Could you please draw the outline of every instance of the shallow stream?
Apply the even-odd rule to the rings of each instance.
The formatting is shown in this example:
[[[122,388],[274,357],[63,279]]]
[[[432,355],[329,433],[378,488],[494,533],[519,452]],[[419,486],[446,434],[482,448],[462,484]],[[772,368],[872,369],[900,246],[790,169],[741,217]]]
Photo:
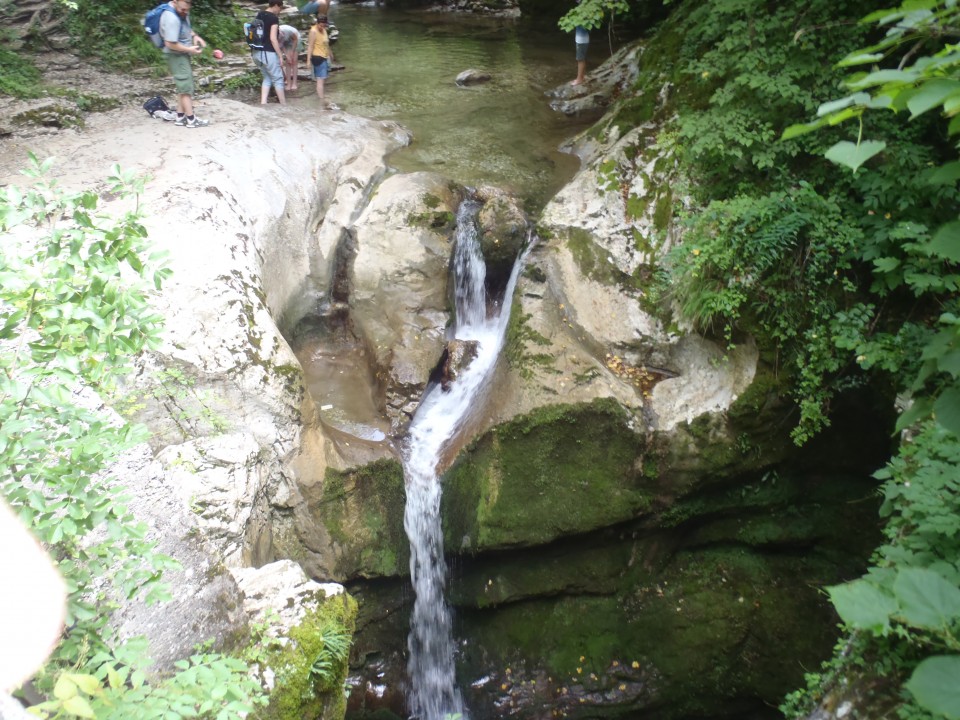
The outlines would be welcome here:
[[[492,184],[517,193],[532,211],[539,208],[572,177],[580,164],[576,157],[558,152],[557,145],[588,125],[587,118],[571,118],[550,109],[545,92],[572,79],[575,73],[573,38],[557,29],[533,29],[516,21],[437,12],[405,11],[365,5],[333,5],[330,15],[340,31],[340,39],[333,47],[336,65],[344,65],[327,80],[327,99],[351,114],[397,121],[413,133],[413,145],[394,154],[390,163],[403,172],[431,170],[466,185]],[[459,88],[454,81],[459,73],[472,67],[492,75],[489,83]],[[303,81],[292,102],[315,105],[311,81]]]

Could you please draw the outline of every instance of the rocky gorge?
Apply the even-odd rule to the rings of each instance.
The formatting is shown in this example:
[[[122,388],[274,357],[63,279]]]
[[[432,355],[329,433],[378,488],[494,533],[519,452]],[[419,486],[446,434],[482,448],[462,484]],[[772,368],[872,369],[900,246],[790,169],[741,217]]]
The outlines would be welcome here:
[[[88,117],[84,130],[5,138],[0,182],[13,183],[25,150],[58,158],[55,173],[63,185],[91,187],[116,164],[149,177],[143,199],[150,238],[168,257],[174,275],[154,301],[167,320],[164,347],[145,359],[129,390],[147,398],[137,417],[153,434],[119,471],[162,548],[182,562],[174,604],[159,608],[127,607],[116,621],[130,634],[146,633],[161,667],[213,636],[225,644],[271,609],[288,608],[275,632],[295,636],[330,611],[356,631],[350,667],[349,717],[404,717],[409,548],[403,528],[404,476],[398,457],[405,430],[426,387],[470,360],[448,341],[453,217],[467,196],[483,203],[478,220],[493,303],[522,244],[535,239],[513,300],[506,346],[487,401],[473,417],[473,434],[444,458],[442,516],[458,647],[458,676],[473,717],[776,717],[773,708],[831,648],[834,619],[818,588],[857,574],[876,542],[876,507],[868,474],[887,450],[887,410],[867,397],[836,410],[836,428],[800,452],[789,442],[789,406],[778,399],[776,364],[745,337],[731,349],[675,323],[668,302],[647,293],[648,280],[682,229],[671,220],[685,187],[652,122],[625,127],[615,99],[630,83],[644,45],[634,43],[592,74],[586,91],[558,88],[552,101],[561,113],[589,106],[609,113],[567,147],[581,158],[581,170],[537,217],[527,218],[516,198],[497,188],[465,188],[437,173],[396,173],[385,158],[411,140],[404,127],[338,112],[320,118],[209,97],[201,109],[215,124],[193,134],[149,118],[134,105]],[[350,398],[370,398],[363,416],[318,400],[307,388],[305,370],[315,357],[351,359],[337,370]],[[317,707],[270,706],[282,717],[338,717],[345,709],[334,692]],[[173,371],[189,381],[174,393],[158,379]]]

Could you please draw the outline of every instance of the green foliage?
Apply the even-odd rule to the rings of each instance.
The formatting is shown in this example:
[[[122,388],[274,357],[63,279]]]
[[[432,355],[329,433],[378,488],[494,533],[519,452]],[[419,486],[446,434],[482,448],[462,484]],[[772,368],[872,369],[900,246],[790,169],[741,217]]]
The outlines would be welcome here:
[[[676,297],[682,314],[702,331],[732,342],[742,333],[754,334],[767,355],[786,371],[800,412],[793,438],[803,443],[827,423],[834,395],[867,380],[867,371],[888,381],[916,369],[934,314],[942,311],[942,301],[960,286],[951,258],[950,227],[938,235],[937,225],[954,217],[959,190],[948,174],[930,172],[941,151],[933,124],[922,119],[907,129],[889,117],[873,126],[885,144],[884,163],[850,177],[826,163],[811,163],[803,150],[824,153],[830,144],[813,135],[775,143],[775,139],[794,117],[813,111],[841,76],[824,64],[824,58],[854,48],[865,32],[836,13],[866,9],[866,2],[784,4],[767,14],[755,0],[716,0],[678,14],[676,31],[686,39],[676,53],[686,85],[671,111],[679,117],[671,146],[697,184],[691,192],[704,206],[690,213],[683,244],[672,253],[660,292]],[[845,159],[862,165],[867,148],[862,144]]]
[[[41,85],[41,76],[39,70],[30,62],[11,50],[0,46],[0,94],[18,98],[34,98],[41,97],[46,93]]]
[[[558,21],[558,26],[565,32],[572,32],[577,26],[581,26],[588,30],[600,28],[605,19],[609,18],[611,22],[617,14],[626,15],[631,12],[630,4],[625,0],[582,0]]]
[[[77,0],[76,7],[68,16],[68,25],[72,37],[79,38],[97,37],[96,43],[79,43],[77,51],[99,58],[107,67],[117,70],[127,70],[153,67],[158,75],[166,73],[166,66],[161,53],[143,32],[141,21],[143,14],[160,1],[145,4],[140,0],[114,0],[109,3],[99,3],[92,0]],[[236,17],[231,5],[215,0],[195,0],[190,15],[193,28],[207,41],[211,48],[219,46],[226,48],[239,39],[242,24]],[[214,62],[208,53],[195,58],[194,62]]]
[[[248,676],[249,667],[242,661],[217,654],[199,653],[176,663],[176,671],[167,678],[152,678],[144,666],[146,648],[143,643],[135,642],[120,647],[116,654],[96,654],[87,664],[89,674],[65,672],[57,676],[51,699],[31,707],[31,711],[42,718],[95,718],[99,720],[179,720],[183,718],[207,718],[218,720],[240,720],[266,702],[261,687]]]
[[[960,229],[957,219],[959,170],[955,142],[960,129],[960,54],[948,39],[960,20],[960,8],[948,0],[912,0],[853,22],[877,8],[873,3],[854,1],[765,4],[754,0],[715,0],[678,7],[669,21],[671,67],[640,82],[647,92],[667,76],[678,87],[661,114],[668,127],[660,139],[677,157],[692,186],[683,242],[672,250],[660,292],[675,299],[682,315],[701,331],[731,344],[751,333],[787,383],[800,411],[793,439],[803,443],[827,423],[834,396],[869,381],[907,399],[896,429],[910,431],[911,438],[878,477],[883,483],[887,542],[877,551],[874,568],[860,581],[831,589],[831,597],[853,636],[822,676],[811,678],[810,688],[788,702],[793,717],[823,695],[819,687],[846,673],[871,675],[890,691],[901,718],[957,717],[956,689],[943,679],[956,670],[960,656],[960,510],[955,468],[960,460]],[[841,84],[848,94],[824,104]],[[844,123],[853,118],[858,124],[851,138]],[[815,114],[815,120],[797,125],[797,119]]]
[[[75,657],[79,643],[100,647],[110,599],[97,580],[109,576],[121,596],[130,597],[144,589],[151,600],[165,595],[157,582],[160,573],[172,561],[151,551],[152,544],[145,541],[145,528],[133,520],[125,505],[125,494],[113,479],[96,475],[124,450],[144,438],[143,432],[96,409],[96,404],[81,399],[80,390],[108,391],[127,370],[133,354],[158,343],[162,320],[146,303],[150,285],[158,286],[168,272],[146,253],[145,232],[136,208],[117,220],[96,214],[98,197],[91,191],[70,195],[41,178],[51,165],[33,159],[27,174],[37,183],[25,192],[10,184],[0,197],[0,229],[8,234],[0,251],[0,396],[0,492],[49,550],[71,587],[67,622],[72,628],[59,652]],[[142,191],[142,182],[116,171],[109,180],[112,193],[129,194]],[[13,232],[20,227],[34,228],[39,234]],[[105,527],[105,538],[96,532]]]

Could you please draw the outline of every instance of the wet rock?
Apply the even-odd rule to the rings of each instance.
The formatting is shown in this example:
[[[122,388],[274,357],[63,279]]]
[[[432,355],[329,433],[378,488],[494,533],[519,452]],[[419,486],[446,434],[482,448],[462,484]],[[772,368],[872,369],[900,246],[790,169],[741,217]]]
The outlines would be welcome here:
[[[456,380],[460,373],[467,368],[477,356],[478,348],[478,342],[473,340],[463,340],[455,339],[448,342],[442,363],[441,380],[441,386],[444,391],[448,390],[451,383]]]
[[[469,69],[461,72],[455,79],[455,83],[460,86],[466,86],[484,83],[491,80],[491,75],[484,71],[476,69]]]
[[[477,217],[480,235],[480,247],[486,267],[485,285],[489,296],[499,297],[505,288],[511,274],[516,259],[529,239],[530,223],[518,200],[500,189],[489,187],[484,187],[477,190],[477,197],[485,202]]]

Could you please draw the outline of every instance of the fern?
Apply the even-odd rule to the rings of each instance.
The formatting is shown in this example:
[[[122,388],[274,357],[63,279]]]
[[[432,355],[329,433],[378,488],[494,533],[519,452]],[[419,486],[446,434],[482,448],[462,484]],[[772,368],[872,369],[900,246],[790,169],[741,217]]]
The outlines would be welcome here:
[[[319,628],[318,633],[322,640],[322,646],[310,668],[310,676],[321,692],[332,689],[335,683],[339,671],[347,659],[351,645],[352,637],[346,628],[336,621],[330,620]]]

